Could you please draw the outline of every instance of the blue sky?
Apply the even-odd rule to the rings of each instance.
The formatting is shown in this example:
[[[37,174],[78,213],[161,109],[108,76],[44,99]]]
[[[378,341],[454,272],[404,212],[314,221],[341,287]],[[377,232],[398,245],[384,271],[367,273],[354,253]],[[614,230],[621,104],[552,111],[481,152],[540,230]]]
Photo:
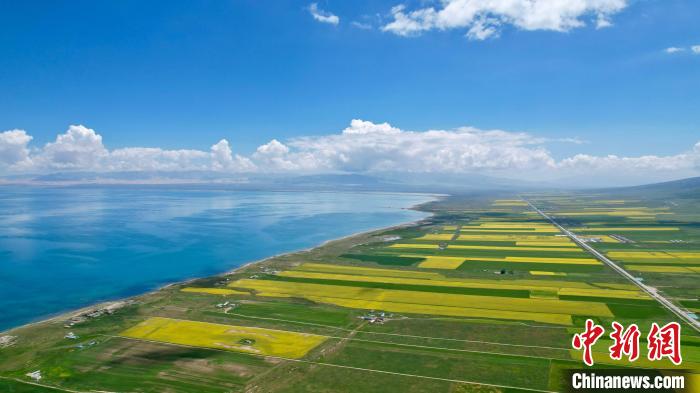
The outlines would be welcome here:
[[[498,34],[483,40],[468,39],[468,27],[429,26],[406,37],[381,28],[396,19],[391,7],[404,3],[406,13],[432,6],[439,11],[440,2],[318,1],[317,11],[338,16],[339,24],[316,21],[309,10],[310,1],[172,1],[163,6],[162,2],[127,1],[114,2],[77,1],[65,2],[39,1],[3,2],[0,7],[0,130],[25,129],[35,149],[53,141],[71,125],[81,124],[99,133],[108,149],[138,146],[205,150],[224,137],[235,153],[248,156],[273,138],[283,142],[299,136],[339,134],[354,118],[389,124],[403,130],[451,129],[463,126],[521,132],[546,139],[578,138],[588,143],[546,142],[546,148],[556,161],[581,153],[598,156],[672,155],[691,150],[700,139],[700,58],[690,47],[700,44],[700,2],[688,0],[609,0],[624,4],[606,16],[613,26],[597,29],[594,12],[579,17],[587,25],[555,32],[541,27],[529,30],[503,19],[497,24]],[[677,53],[666,53],[668,47],[684,48]]]

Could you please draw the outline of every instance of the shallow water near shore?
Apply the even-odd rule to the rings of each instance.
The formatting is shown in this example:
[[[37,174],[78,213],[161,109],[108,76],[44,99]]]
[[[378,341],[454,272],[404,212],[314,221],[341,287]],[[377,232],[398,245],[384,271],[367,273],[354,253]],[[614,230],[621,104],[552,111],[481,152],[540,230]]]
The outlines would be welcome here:
[[[55,188],[2,186],[0,190],[0,323],[0,331],[101,301],[140,294],[168,283],[221,273],[246,263],[278,254],[315,246],[325,241],[355,233],[422,219],[426,213],[406,209],[432,199],[429,195],[389,193],[333,192],[251,192],[208,188],[156,186],[108,186]]]

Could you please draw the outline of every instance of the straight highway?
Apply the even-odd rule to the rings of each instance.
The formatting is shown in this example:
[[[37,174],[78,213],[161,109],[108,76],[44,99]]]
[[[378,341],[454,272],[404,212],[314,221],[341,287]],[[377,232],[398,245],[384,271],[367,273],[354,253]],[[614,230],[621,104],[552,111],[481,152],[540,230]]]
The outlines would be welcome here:
[[[692,317],[686,312],[667,299],[654,288],[646,285],[624,269],[583,241],[574,233],[563,227],[547,214],[542,211],[529,201],[523,198],[526,203],[541,216],[549,221],[554,225],[563,233],[582,248],[594,256],[600,261],[604,263],[633,283],[657,301],[664,307],[690,325],[695,331],[700,332],[700,322]]]

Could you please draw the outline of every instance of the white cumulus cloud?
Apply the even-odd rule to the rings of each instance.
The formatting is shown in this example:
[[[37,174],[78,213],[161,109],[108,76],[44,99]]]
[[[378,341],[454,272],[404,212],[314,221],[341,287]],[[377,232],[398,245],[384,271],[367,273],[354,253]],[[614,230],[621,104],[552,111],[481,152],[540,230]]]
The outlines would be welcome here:
[[[572,143],[584,148],[591,146],[574,137],[544,138],[529,133],[498,130],[484,130],[472,127],[419,131],[405,130],[387,123],[355,119],[343,130],[325,135],[292,138],[284,141],[274,139],[260,146],[249,156],[235,154],[227,139],[222,139],[207,150],[187,149],[164,149],[156,147],[128,147],[111,150],[104,145],[102,136],[92,129],[82,126],[70,126],[66,132],[57,136],[55,141],[40,147],[31,147],[32,136],[21,130],[11,130],[0,133],[0,173],[43,173],[72,170],[106,172],[113,171],[214,171],[236,173],[378,173],[382,172],[452,174],[475,173],[514,178],[542,180],[588,178],[597,182],[614,178],[629,182],[631,178],[660,180],[700,174],[700,141],[685,152],[666,156],[656,155],[634,156],[579,154],[556,160],[547,147],[550,143]]]
[[[326,11],[320,9],[317,3],[313,3],[309,5],[308,9],[313,18],[317,21],[334,25],[338,25],[340,21],[338,16]]]
[[[102,142],[102,137],[93,130],[81,125],[71,125],[66,133],[58,135],[55,142],[49,143],[45,146],[37,158],[37,162],[41,165],[54,169],[71,169],[90,168],[99,166],[100,162],[109,154]]]
[[[275,139],[266,144],[259,146],[251,158],[262,172],[317,172],[325,170],[332,170],[332,168],[326,166],[319,162],[319,157],[314,152],[296,151],[292,152],[289,146],[282,143]]]
[[[212,169],[219,171],[231,171],[248,172],[255,171],[256,167],[250,159],[241,156],[237,154],[234,156],[229,143],[226,139],[222,139],[216,144],[211,147],[211,151]]]
[[[457,173],[484,169],[493,170],[512,168],[526,168],[534,166],[552,166],[554,162],[547,151],[542,146],[532,146],[536,139],[524,133],[512,133],[498,130],[484,131],[468,127],[451,130],[405,131],[394,127],[387,123],[376,124],[371,122],[355,119],[342,133],[318,137],[295,138],[288,143],[294,149],[294,153],[312,157],[319,167],[328,170],[336,170],[353,172],[391,171],[412,172],[438,172]]]
[[[481,40],[498,35],[503,25],[511,25],[523,30],[546,30],[564,32],[585,26],[588,20],[592,20],[598,29],[612,25],[610,18],[627,6],[627,0],[452,0],[441,0],[439,5],[409,10],[403,4],[391,8],[392,21],[383,26],[383,30],[404,36],[416,35],[429,30],[465,29],[469,39]]]
[[[30,161],[28,145],[33,138],[23,130],[16,129],[5,131],[0,133],[0,167],[22,167],[30,164]]]
[[[228,141],[223,139],[211,147],[210,151],[191,149],[164,149],[157,147],[128,147],[111,150],[104,146],[102,137],[94,130],[81,125],[71,125],[66,132],[57,136],[54,142],[48,143],[41,148],[30,149],[28,145],[33,138],[22,130],[13,130],[0,133],[0,168],[7,172],[43,172],[76,170],[105,172],[114,171],[181,171],[204,170],[246,172],[256,170],[255,165],[247,158],[237,154],[233,154]]]

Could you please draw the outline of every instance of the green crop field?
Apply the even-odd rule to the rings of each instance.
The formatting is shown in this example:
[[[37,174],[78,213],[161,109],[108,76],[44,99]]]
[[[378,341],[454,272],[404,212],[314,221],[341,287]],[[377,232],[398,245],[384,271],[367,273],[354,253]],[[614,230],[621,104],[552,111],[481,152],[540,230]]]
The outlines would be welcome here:
[[[589,318],[609,329],[611,322],[636,323],[645,335],[652,321],[660,324],[680,320],[633,283],[582,249],[517,195],[449,197],[421,207],[434,215],[413,225],[382,230],[335,241],[315,249],[276,257],[226,274],[172,286],[122,302],[109,313],[69,315],[2,333],[14,339],[0,350],[0,392],[98,391],[125,392],[298,392],[321,391],[348,392],[487,392],[562,391],[564,370],[582,367],[580,352],[571,349],[571,340]],[[700,239],[700,200],[687,196],[670,198],[667,194],[625,195],[603,193],[529,194],[522,196],[688,312],[700,312]],[[667,361],[611,362],[606,353],[610,340],[606,335],[595,349],[596,367],[629,367],[653,370],[675,367]],[[700,372],[700,335],[683,322],[683,369]],[[41,370],[42,379],[34,384],[26,374]]]

